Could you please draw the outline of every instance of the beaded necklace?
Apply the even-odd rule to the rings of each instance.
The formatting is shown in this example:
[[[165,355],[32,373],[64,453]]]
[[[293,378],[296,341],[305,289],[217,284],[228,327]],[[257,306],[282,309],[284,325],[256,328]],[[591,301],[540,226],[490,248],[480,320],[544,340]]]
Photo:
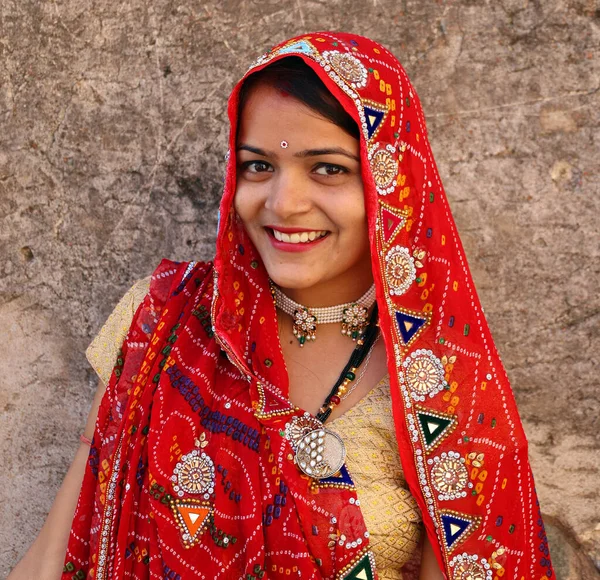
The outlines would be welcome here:
[[[308,308],[285,295],[276,285],[271,282],[271,291],[277,307],[293,318],[293,334],[298,340],[299,346],[303,347],[307,340],[312,341],[316,340],[317,324],[342,323],[341,333],[356,341],[364,331],[367,325],[368,311],[375,302],[375,288],[374,283],[365,294],[355,301],[329,307]]]
[[[350,383],[354,381],[356,377],[356,372],[369,352],[377,336],[379,329],[377,325],[378,313],[377,305],[375,305],[367,328],[363,336],[357,340],[357,345],[351,355],[349,360],[325,400],[316,417],[319,420],[324,424],[331,414],[334,408],[341,402],[341,398],[347,390]]]

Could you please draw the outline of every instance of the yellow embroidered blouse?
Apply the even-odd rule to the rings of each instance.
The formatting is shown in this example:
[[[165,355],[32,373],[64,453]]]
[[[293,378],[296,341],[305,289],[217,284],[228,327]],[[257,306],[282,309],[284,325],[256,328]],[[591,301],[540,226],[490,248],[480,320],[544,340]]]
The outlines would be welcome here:
[[[380,580],[402,580],[402,566],[415,557],[420,545],[421,531],[421,514],[415,501],[408,490],[399,459],[392,415],[389,379],[385,377],[371,392],[352,408],[330,423],[329,427],[343,438],[347,451],[347,467],[355,484],[373,551]],[[104,383],[108,383],[119,350],[126,336],[136,310],[148,291],[150,277],[139,281],[125,294],[87,350],[86,355],[91,365]]]

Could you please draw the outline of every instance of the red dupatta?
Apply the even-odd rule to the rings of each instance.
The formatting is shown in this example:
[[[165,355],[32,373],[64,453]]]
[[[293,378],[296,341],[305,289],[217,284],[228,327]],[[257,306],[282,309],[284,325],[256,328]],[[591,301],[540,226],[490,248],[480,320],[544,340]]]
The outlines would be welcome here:
[[[326,480],[314,481],[299,472],[284,427],[301,412],[287,400],[288,381],[278,337],[276,316],[264,267],[233,212],[236,176],[235,155],[229,158],[214,265],[163,262],[152,277],[150,291],[136,315],[104,397],[69,542],[63,579],[72,578],[376,578],[376,568],[351,476],[346,471]],[[527,457],[527,444],[507,378],[485,321],[431,151],[419,100],[400,64],[385,48],[364,37],[340,33],[314,33],[283,42],[258,59],[246,75],[290,54],[304,59],[361,127],[361,161],[381,328],[387,351],[396,434],[406,480],[422,511],[426,530],[442,569],[452,580],[539,579],[553,576],[543,525]],[[234,151],[241,79],[229,99],[230,151]]]

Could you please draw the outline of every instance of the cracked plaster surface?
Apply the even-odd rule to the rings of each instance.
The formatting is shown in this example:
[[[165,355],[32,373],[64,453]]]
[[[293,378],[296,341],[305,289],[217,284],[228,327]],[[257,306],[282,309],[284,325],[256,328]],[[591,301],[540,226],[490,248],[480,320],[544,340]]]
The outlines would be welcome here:
[[[600,6],[596,1],[456,0],[202,1],[179,3],[170,0],[117,2],[4,0],[0,5],[0,319],[4,348],[0,353],[0,540],[0,576],[4,577],[38,531],[75,450],[96,381],[83,356],[84,349],[120,297],[134,281],[148,274],[163,256],[177,260],[211,258],[227,136],[225,105],[228,91],[254,57],[279,40],[312,29],[350,30],[380,40],[400,58],[416,87],[424,107],[433,148],[490,326],[510,377],[529,439],[531,457],[542,507],[550,523],[550,539],[559,578],[597,578],[589,559],[600,565],[598,342],[600,303],[598,290],[599,244],[597,218],[600,208],[598,161]]]

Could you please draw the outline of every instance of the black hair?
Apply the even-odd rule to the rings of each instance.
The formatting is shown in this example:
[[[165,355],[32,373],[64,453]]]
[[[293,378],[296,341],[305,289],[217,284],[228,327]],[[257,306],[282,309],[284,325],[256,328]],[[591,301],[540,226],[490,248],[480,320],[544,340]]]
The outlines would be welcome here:
[[[360,133],[357,124],[327,88],[323,82],[313,70],[299,57],[292,56],[280,60],[249,76],[241,87],[238,112],[241,112],[251,90],[256,86],[263,83],[270,85],[283,91],[341,128],[356,139],[360,139]]]

